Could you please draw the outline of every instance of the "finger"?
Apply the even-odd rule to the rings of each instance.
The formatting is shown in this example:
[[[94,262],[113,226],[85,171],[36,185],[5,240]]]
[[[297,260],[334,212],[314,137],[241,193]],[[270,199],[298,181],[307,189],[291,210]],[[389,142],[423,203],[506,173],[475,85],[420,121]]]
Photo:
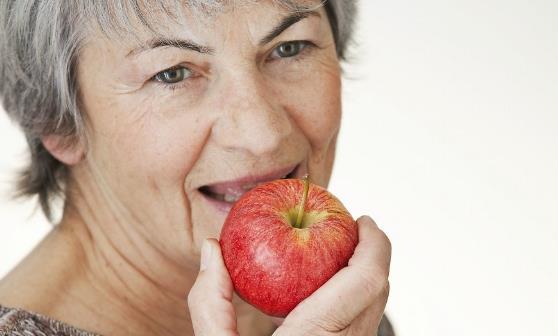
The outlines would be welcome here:
[[[198,276],[188,296],[188,304],[189,308],[195,335],[199,336],[212,335],[238,335],[236,320],[236,316],[232,302],[233,294],[233,286],[223,261],[219,244],[215,239],[207,239],[204,243],[202,247],[200,269]]]
[[[354,334],[377,335],[381,321],[384,315],[384,312],[387,301],[388,296],[384,296],[383,300],[382,302],[378,302],[370,306],[360,313],[351,323],[350,328],[354,330]]]
[[[274,325],[277,326],[277,327],[282,325],[284,320],[284,318],[275,317],[271,317],[271,320]]]
[[[379,267],[378,271],[384,271],[386,280],[389,275],[391,259],[391,242],[384,232],[380,229],[371,217],[367,216],[362,216],[357,220],[359,233],[359,243],[353,255],[349,261],[348,266],[352,265],[365,268],[368,266]]]
[[[376,306],[375,312],[381,317],[389,291],[389,285],[388,280],[391,255],[391,243],[385,234],[381,231],[370,217],[364,216],[357,219],[359,234],[359,242],[347,266],[337,273],[320,288],[297,306],[286,318],[283,325],[299,325],[307,321],[319,324],[323,327],[332,331],[345,329],[362,312],[368,307]]]

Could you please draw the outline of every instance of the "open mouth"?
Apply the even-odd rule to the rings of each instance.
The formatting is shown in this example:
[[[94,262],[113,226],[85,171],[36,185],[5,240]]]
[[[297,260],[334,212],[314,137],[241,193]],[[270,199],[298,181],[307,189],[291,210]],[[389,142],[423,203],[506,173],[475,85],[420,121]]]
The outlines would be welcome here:
[[[296,177],[299,165],[294,166],[294,167],[271,173],[258,177],[249,177],[234,181],[202,186],[203,187],[197,188],[204,197],[220,209],[228,211],[237,200],[246,192],[261,184],[278,179],[287,179]]]

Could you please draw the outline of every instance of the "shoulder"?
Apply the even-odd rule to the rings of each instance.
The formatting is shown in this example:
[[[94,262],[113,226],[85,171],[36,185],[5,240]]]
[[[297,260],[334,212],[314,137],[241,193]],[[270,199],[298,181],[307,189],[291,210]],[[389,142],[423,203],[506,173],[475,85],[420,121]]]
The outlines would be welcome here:
[[[395,333],[393,327],[391,323],[386,315],[384,315],[380,323],[377,336],[395,336]]]
[[[98,335],[75,328],[60,321],[57,321],[45,316],[21,309],[5,307],[0,304],[0,335],[33,335],[56,336],[98,336]]]

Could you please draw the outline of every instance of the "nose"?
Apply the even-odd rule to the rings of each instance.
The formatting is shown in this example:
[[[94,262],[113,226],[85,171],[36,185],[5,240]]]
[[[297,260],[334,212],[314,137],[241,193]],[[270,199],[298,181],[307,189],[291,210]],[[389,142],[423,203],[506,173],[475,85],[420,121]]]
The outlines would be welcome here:
[[[220,90],[217,108],[221,110],[219,116],[213,127],[212,132],[215,141],[229,150],[245,150],[250,152],[255,156],[271,155],[278,149],[291,133],[293,128],[287,110],[282,106],[280,97],[272,92],[272,88],[266,85],[264,79],[255,74],[249,75],[245,74],[223,83],[224,87]]]

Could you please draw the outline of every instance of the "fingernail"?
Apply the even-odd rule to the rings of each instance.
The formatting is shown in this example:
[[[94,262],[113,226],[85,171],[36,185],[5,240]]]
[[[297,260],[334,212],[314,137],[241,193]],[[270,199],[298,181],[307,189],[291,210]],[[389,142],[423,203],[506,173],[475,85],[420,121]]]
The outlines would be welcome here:
[[[203,243],[201,251],[200,270],[200,271],[204,271],[208,266],[211,261],[212,253],[212,247],[208,240],[206,238]]]

